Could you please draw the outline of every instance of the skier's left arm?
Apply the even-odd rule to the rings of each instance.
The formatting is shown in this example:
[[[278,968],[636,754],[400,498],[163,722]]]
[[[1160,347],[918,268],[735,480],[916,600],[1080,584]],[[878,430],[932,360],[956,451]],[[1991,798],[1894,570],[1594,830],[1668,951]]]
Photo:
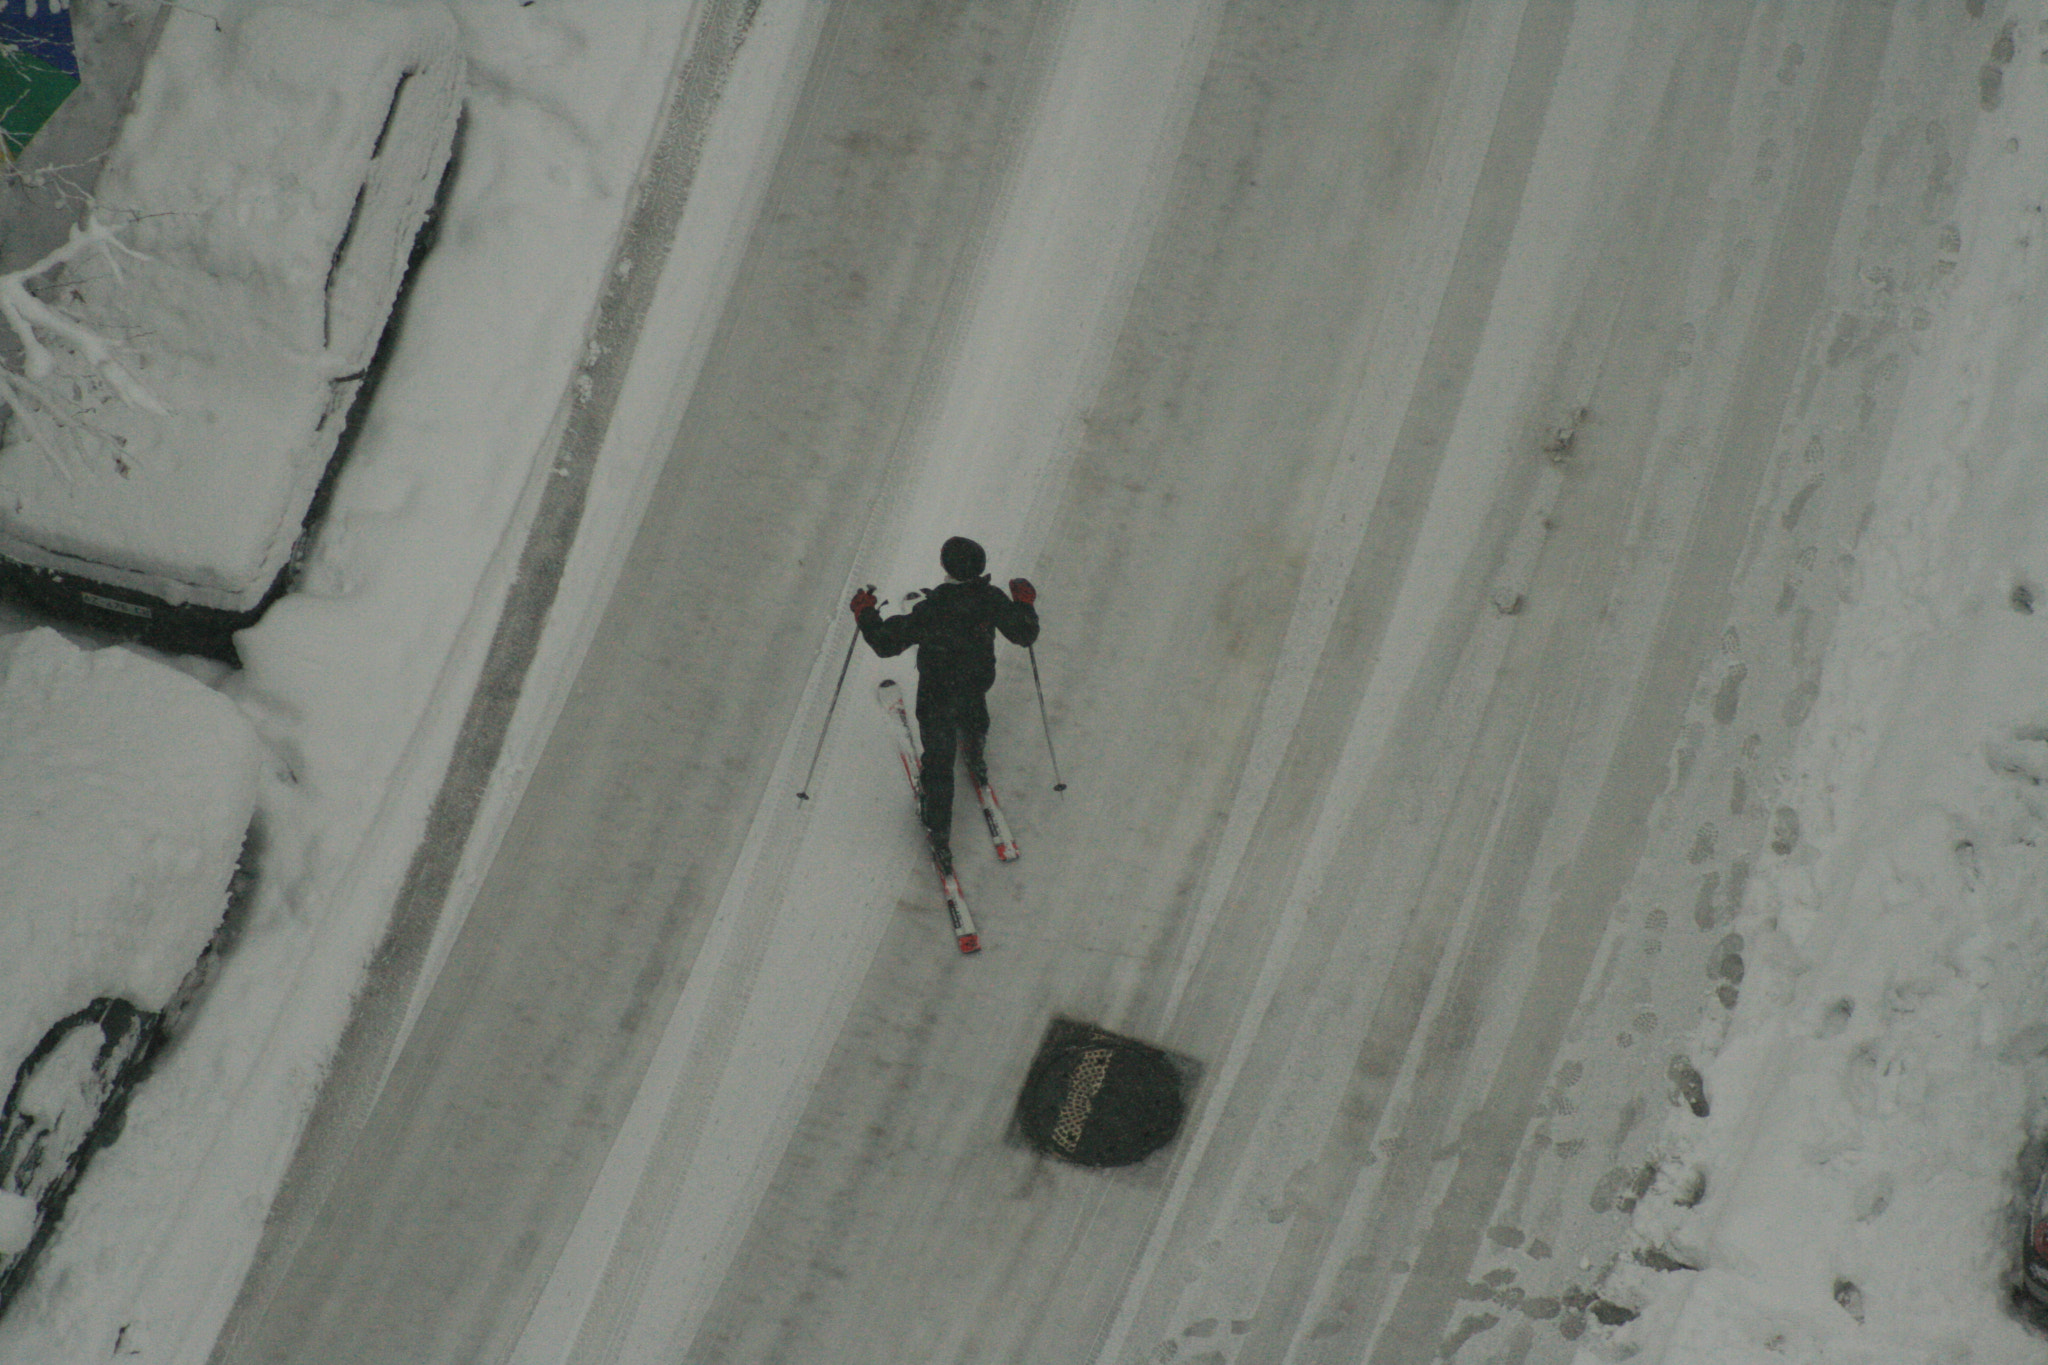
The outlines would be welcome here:
[[[1004,600],[996,619],[997,627],[1008,640],[1021,647],[1030,647],[1039,635],[1040,623],[1035,608],[1036,590],[1027,579],[1017,578],[1010,581],[1010,597]]]

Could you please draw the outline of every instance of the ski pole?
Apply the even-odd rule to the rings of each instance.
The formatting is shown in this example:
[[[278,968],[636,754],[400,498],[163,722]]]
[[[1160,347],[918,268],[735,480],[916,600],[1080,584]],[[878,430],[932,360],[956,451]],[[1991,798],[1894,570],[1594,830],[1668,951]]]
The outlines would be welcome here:
[[[850,663],[860,638],[859,626],[857,622],[832,693],[825,719],[821,727],[820,736],[807,772],[803,787],[797,794],[799,801],[809,800],[808,788],[814,775],[837,703],[850,667]],[[867,590],[872,593],[873,588],[870,584]]]
[[[1055,779],[1054,792],[1066,790],[1066,784],[1061,780],[1048,719],[1042,683],[1035,655],[1035,646],[1027,646],[1027,653],[1030,658],[1035,688],[1050,759]]]

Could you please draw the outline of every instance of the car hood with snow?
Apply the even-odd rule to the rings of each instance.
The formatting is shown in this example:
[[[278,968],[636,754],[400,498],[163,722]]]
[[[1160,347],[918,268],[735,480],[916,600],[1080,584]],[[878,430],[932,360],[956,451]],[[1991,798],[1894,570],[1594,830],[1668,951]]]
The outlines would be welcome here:
[[[141,255],[95,249],[68,263],[46,300],[116,347],[118,361],[154,402],[125,402],[103,367],[76,349],[51,348],[57,367],[46,388],[69,401],[37,426],[11,413],[0,447],[0,557],[35,570],[76,577],[165,604],[244,614],[259,610],[278,588],[364,385],[451,154],[464,68],[445,7],[271,5],[210,16],[182,8],[169,14],[121,134],[98,185],[96,215]]]

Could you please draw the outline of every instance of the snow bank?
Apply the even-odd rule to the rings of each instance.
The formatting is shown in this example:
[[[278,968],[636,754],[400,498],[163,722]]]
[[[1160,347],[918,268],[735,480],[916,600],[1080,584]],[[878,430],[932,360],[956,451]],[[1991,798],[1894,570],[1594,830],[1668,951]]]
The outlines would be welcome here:
[[[1605,1294],[1644,1312],[1594,1353],[1681,1362],[1961,1360],[2038,1361],[2044,1346],[2007,1308],[2019,1237],[2009,1209],[2026,1182],[2016,1165],[2048,1095],[2048,536],[2048,266],[2037,243],[2048,171],[2048,78],[2032,60],[2005,72],[2001,105],[1977,129],[1958,219],[1964,248],[1950,296],[1911,379],[1875,504],[1854,547],[1855,573],[1814,708],[1778,802],[1798,813],[1798,838],[1782,840],[1753,879],[1738,929],[1744,966],[1739,1004],[1706,1020],[1697,1043],[1709,1113],[1675,1109],[1661,1142],[1656,1183],[1636,1211],[1637,1254],[1611,1274]]]
[[[0,1258],[11,1258],[26,1248],[33,1236],[37,1218],[34,1202],[26,1196],[0,1190]]]

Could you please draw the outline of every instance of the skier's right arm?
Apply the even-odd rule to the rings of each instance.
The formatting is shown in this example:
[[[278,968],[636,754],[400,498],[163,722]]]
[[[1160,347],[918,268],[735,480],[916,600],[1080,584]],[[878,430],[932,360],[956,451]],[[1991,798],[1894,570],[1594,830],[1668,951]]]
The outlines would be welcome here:
[[[859,630],[877,656],[885,658],[900,654],[914,642],[909,630],[911,617],[907,614],[885,619],[880,615],[872,589],[864,589],[856,594],[849,605],[854,614]]]

